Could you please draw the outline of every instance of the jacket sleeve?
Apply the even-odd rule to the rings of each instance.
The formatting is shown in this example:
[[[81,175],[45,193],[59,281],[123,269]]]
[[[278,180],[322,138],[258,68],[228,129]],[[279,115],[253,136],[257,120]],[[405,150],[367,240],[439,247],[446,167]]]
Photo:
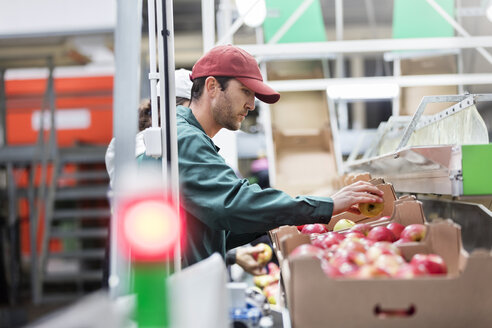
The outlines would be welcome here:
[[[188,135],[182,133],[178,138],[179,164],[181,191],[184,206],[186,210],[210,227],[217,230],[227,230],[237,234],[264,232],[282,225],[298,225],[319,222],[328,223],[332,215],[333,205],[331,198],[321,197],[308,197],[300,196],[293,198],[281,191],[270,188],[262,190],[257,184],[251,184],[245,179],[239,179],[218,153],[212,141],[205,136],[197,133]]]
[[[237,234],[230,232],[226,235],[226,250],[229,250],[249,243],[266,234],[263,232],[238,234]]]

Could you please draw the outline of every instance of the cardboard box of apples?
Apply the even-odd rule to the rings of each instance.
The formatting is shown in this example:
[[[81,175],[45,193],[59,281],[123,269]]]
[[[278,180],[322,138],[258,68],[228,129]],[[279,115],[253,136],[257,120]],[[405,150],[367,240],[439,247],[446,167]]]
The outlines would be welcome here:
[[[488,282],[492,274],[492,259],[490,251],[478,251],[469,255],[462,248],[460,227],[449,220],[429,224],[425,223],[421,204],[412,197],[405,196],[388,204],[385,198],[385,208],[393,208],[391,215],[372,218],[356,218],[358,224],[338,232],[302,233],[295,227],[282,227],[272,232],[277,253],[282,256],[281,265],[283,284],[286,294],[286,301],[294,327],[426,327],[431,325],[441,327],[492,327],[492,318],[489,313],[492,308],[492,284]],[[332,230],[336,223],[323,227]],[[337,221],[348,219],[341,215]]]

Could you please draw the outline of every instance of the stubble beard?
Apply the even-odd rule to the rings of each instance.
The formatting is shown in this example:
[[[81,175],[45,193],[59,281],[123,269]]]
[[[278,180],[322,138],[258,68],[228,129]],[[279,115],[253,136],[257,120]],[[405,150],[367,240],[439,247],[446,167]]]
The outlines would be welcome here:
[[[217,104],[212,111],[215,121],[222,127],[232,131],[236,131],[241,127],[241,123],[238,119],[238,115],[234,113],[233,106],[232,108],[232,103],[226,93],[224,92],[222,98],[221,96]]]

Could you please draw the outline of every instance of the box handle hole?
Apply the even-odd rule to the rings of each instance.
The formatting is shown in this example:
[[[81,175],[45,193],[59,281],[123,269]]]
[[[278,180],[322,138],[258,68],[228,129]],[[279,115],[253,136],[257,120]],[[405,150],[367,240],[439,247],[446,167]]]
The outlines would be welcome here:
[[[375,306],[374,310],[374,314],[381,319],[393,317],[409,317],[413,316],[416,312],[416,307],[412,304],[407,307],[409,308],[384,308],[380,305],[379,304]]]

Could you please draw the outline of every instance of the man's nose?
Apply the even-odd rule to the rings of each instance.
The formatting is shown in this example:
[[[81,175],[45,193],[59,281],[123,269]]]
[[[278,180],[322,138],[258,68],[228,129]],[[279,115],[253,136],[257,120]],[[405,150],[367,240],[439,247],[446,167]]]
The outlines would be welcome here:
[[[250,111],[254,111],[255,109],[255,98],[253,95],[252,99],[247,102],[247,109]]]

